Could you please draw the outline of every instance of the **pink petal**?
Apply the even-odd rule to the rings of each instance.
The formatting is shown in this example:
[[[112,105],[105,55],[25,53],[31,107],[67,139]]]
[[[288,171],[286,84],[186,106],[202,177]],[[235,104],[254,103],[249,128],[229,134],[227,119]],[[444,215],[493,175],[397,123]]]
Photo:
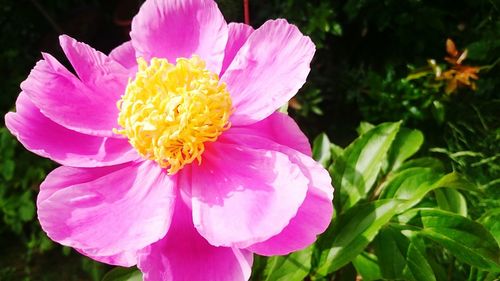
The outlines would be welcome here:
[[[215,246],[233,246],[241,248],[263,241],[281,232],[283,229],[296,214],[306,195],[308,181],[301,172],[298,166],[290,162],[287,156],[279,152],[263,150],[258,150],[241,146],[216,142],[206,146],[201,166],[196,164],[191,165],[191,182],[184,180],[180,182],[179,186],[186,189],[192,197],[193,221],[200,234],[207,239],[209,243]]]
[[[275,112],[268,117],[256,123],[246,126],[235,126],[231,127],[230,132],[234,134],[257,136],[264,137],[277,143],[294,149],[308,156],[312,156],[311,147],[307,138],[300,129],[294,120],[289,116],[280,112]]]
[[[135,50],[132,45],[131,41],[128,41],[113,49],[109,55],[109,57],[121,64],[123,66],[129,69],[134,67],[137,66],[137,61],[135,55]]]
[[[49,158],[63,165],[83,167],[92,167],[118,164],[138,159],[138,155],[130,145],[126,139],[108,138],[86,135],[68,129],[52,121],[43,115],[40,111],[29,99],[23,91],[19,96],[16,104],[17,112],[9,112],[5,117],[6,126],[10,131],[27,149],[43,157]]]
[[[318,235],[326,230],[331,220],[333,209],[332,201],[333,197],[333,189],[331,185],[331,179],[328,172],[319,164],[315,162],[312,158],[283,145],[278,144],[259,136],[241,135],[234,131],[229,130],[219,141],[226,143],[232,143],[259,149],[266,149],[270,151],[278,151],[287,155],[290,161],[300,167],[300,171],[309,181],[307,194],[303,203],[300,207],[296,215],[284,229],[277,235],[265,241],[253,245],[246,249],[261,255],[284,255],[294,251],[302,249],[313,243]]]
[[[118,266],[129,267],[133,266],[137,264],[138,257],[137,256],[137,251],[128,251],[122,252],[118,254],[109,256],[94,256],[87,253],[84,250],[76,249],[78,252],[91,258],[97,261],[108,264]]]
[[[263,119],[268,116],[295,95],[305,82],[310,69],[309,65],[315,52],[315,47],[311,40],[300,32],[297,27],[284,20],[275,20],[264,23],[259,29],[253,32],[241,48],[232,62],[222,77],[221,81],[227,83],[228,91],[232,94],[233,105],[236,109],[230,121],[235,125],[250,124]]]
[[[229,281],[248,280],[251,274],[252,254],[248,251],[225,247],[215,247],[208,244],[206,240],[198,234],[193,225],[189,209],[181,200],[177,200],[174,216],[171,227],[165,238],[141,251],[139,254],[140,258],[137,266],[142,270],[145,281],[170,280],[209,281],[215,280],[220,281],[226,280]]]
[[[281,233],[265,241],[255,244],[247,249],[260,255],[272,256],[270,255],[285,255],[304,248],[315,242],[318,235],[324,232],[330,223],[333,213],[333,207],[332,203],[333,195],[333,190],[331,187],[331,180],[327,171],[317,163],[310,158],[290,150],[288,152],[296,157],[292,162],[298,164],[304,174],[310,181],[306,197],[297,214],[283,230]]]
[[[243,45],[254,30],[251,26],[241,23],[228,23],[228,40],[226,45],[224,58],[220,75],[221,77],[225,71],[232,61],[239,50]]]
[[[133,252],[159,240],[165,235],[169,227],[174,206],[175,192],[175,178],[171,178],[153,162],[145,162],[117,167],[111,167],[87,169],[66,167],[61,167],[50,173],[40,187],[40,193],[37,203],[39,220],[43,229],[51,239],[64,245],[76,248],[90,256],[105,257]]]
[[[207,64],[208,69],[216,73],[220,72],[227,38],[227,25],[215,2],[211,0],[173,0],[169,1],[147,0],[133,20],[132,25],[131,38],[137,55],[149,60],[153,57],[165,58],[171,62],[175,62],[177,58],[182,57],[188,58],[195,54],[200,56]]]
[[[132,164],[130,163],[127,163],[118,165],[102,167],[93,169],[91,168],[64,167],[64,166],[57,168],[48,174],[45,180],[40,187],[40,191],[37,198],[37,202],[41,202],[45,201],[55,193],[64,188],[82,183],[91,182],[128,167]]]
[[[91,87],[83,83],[65,68],[53,57],[48,54],[43,54],[44,59],[38,62],[26,80],[21,84],[21,88],[29,97],[34,104],[40,109],[43,114],[55,122],[67,128],[86,134],[101,136],[118,136],[112,133],[112,128],[118,128],[117,120],[118,110],[116,104],[123,90],[116,86],[120,79],[110,74],[106,77],[99,77],[105,73],[94,73],[94,78],[90,73],[89,66],[82,63],[80,70],[86,82],[95,79],[101,83],[109,83],[115,85],[105,89],[114,89],[113,92],[96,91],[97,85]],[[98,57],[81,57],[82,60],[88,59],[87,64],[95,63],[99,65]]]
[[[113,101],[117,101],[124,92],[128,79],[128,73],[127,69],[117,62],[104,54],[83,43],[78,42],[74,39],[66,35],[61,35],[59,38],[61,47],[81,80],[87,87],[97,94],[107,96]]]

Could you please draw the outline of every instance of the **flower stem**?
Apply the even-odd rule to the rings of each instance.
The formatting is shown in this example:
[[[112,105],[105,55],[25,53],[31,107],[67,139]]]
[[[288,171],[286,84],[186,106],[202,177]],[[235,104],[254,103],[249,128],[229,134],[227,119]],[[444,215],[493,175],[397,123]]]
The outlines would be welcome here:
[[[245,24],[250,25],[250,21],[249,4],[249,0],[243,0],[244,8],[244,20]]]

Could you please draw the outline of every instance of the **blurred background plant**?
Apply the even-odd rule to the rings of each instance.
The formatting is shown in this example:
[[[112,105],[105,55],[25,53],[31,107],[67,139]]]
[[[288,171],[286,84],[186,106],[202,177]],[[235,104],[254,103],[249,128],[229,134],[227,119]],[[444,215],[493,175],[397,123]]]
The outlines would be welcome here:
[[[394,0],[274,0],[264,1],[250,0],[251,25],[257,27],[270,18],[284,17],[296,25],[316,43],[317,50],[308,81],[298,95],[290,102],[288,111],[312,140],[319,135],[315,144],[315,155],[332,173],[336,187],[336,216],[329,231],[312,247],[289,257],[257,258],[252,279],[257,280],[357,280],[397,279],[402,280],[496,280],[494,260],[498,246],[490,238],[499,240],[500,222],[500,95],[500,1]],[[2,76],[0,104],[1,115],[12,109],[22,81],[40,57],[40,51],[51,53],[64,62],[57,38],[60,33],[66,33],[105,52],[127,40],[131,17],[137,12],[142,0],[88,0],[0,0],[0,72]],[[101,280],[110,267],[96,263],[50,241],[41,230],[36,219],[35,204],[38,185],[55,164],[27,152],[3,127],[0,131],[0,249],[0,280]],[[458,249],[423,234],[425,227],[417,224],[432,216],[438,217],[452,229],[474,234],[470,238],[483,240],[484,244],[473,244],[479,249],[490,247],[472,258],[465,257]],[[339,161],[354,147],[365,152],[364,157],[379,157],[370,175],[372,185],[358,183],[351,193],[346,185],[354,176],[339,170],[357,164]],[[415,205],[404,211],[395,201],[404,190],[431,185],[437,189],[425,193]],[[402,132],[411,132],[418,151],[409,150],[397,169],[386,158],[405,154],[406,148],[397,153],[389,151],[398,147]],[[227,21],[243,21],[243,9],[241,0],[217,0]],[[465,189],[437,188],[436,181],[449,174],[459,175]],[[105,280],[133,280],[141,278],[134,271],[118,270],[108,274]],[[348,224],[349,219],[361,225],[361,218],[385,207],[385,216],[374,216],[367,230]],[[347,236],[371,238],[356,246],[359,251],[331,253],[331,248],[353,246]],[[422,177],[413,183],[395,181],[405,173],[405,166]],[[393,134],[394,138],[382,150],[370,149],[369,144]],[[423,273],[433,272],[434,279],[420,276],[407,261],[417,261]],[[379,134],[390,127],[393,133]],[[386,264],[398,264],[390,270]],[[433,174],[425,168],[436,168]]]

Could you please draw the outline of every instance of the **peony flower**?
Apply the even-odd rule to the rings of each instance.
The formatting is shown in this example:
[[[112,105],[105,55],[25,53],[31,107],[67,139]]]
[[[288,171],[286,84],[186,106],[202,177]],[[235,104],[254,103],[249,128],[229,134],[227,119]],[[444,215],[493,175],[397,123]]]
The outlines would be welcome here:
[[[118,47],[107,56],[65,35],[60,37],[60,44],[75,72],[76,76],[49,54],[44,54],[21,86],[22,90],[16,103],[17,112],[10,112],[5,117],[7,127],[27,149],[63,165],[49,174],[41,186],[37,201],[38,217],[42,227],[51,239],[98,261],[119,266],[138,266],[146,280],[246,280],[250,277],[253,253],[264,255],[282,255],[307,247],[328,227],[332,213],[332,189],[329,174],[311,158],[311,150],[307,139],[292,119],[276,110],[291,98],[305,82],[315,49],[314,44],[295,27],[284,20],[269,20],[256,30],[244,24],[226,23],[215,2],[208,0],[147,0],[132,22],[131,40]]]

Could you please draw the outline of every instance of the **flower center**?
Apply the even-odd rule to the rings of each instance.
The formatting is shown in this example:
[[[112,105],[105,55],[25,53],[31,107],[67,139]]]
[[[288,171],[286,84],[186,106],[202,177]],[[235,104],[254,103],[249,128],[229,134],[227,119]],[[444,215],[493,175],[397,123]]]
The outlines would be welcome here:
[[[156,161],[162,168],[168,168],[168,174],[174,174],[186,165],[196,160],[201,164],[201,156],[205,149],[204,142],[214,142],[221,133],[230,127],[229,118],[232,106],[231,98],[224,83],[219,83],[218,75],[206,69],[205,62],[195,55],[191,59],[179,58],[174,66],[165,59],[153,58],[149,64],[142,58],[138,58],[138,71],[134,80],[129,81],[125,93],[117,104],[120,111],[117,123],[123,128],[115,132],[126,136],[133,147],[145,158]]]

